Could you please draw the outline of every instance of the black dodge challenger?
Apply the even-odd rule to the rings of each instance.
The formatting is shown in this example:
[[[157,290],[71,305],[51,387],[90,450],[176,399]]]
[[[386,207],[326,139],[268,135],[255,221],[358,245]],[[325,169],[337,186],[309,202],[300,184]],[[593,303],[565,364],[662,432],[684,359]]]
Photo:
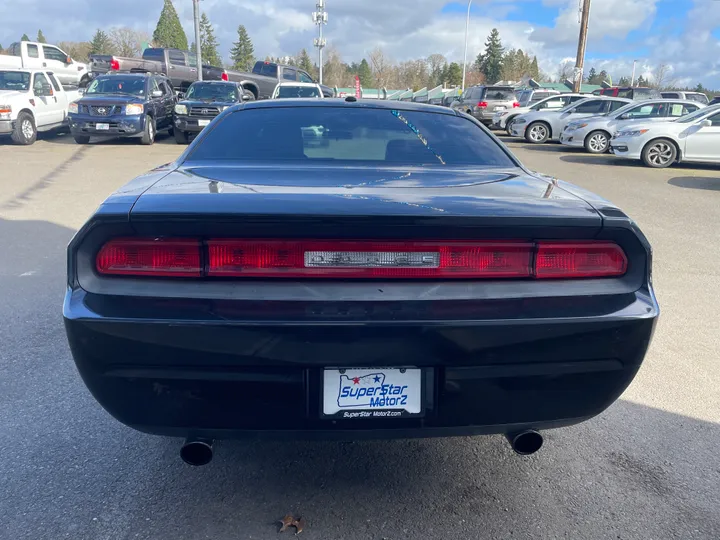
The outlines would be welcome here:
[[[600,413],[619,397],[635,376],[648,348],[659,311],[651,283],[651,247],[635,223],[613,204],[570,184],[526,170],[506,148],[474,119],[446,108],[408,103],[348,100],[280,100],[243,103],[221,112],[176,161],[135,179],[109,197],[70,243],[64,315],[68,339],[80,374],[96,399],[118,420],[142,432],[187,438],[181,454],[188,463],[203,464],[212,459],[212,440],[244,436],[358,438],[506,434],[516,452],[530,454],[543,444],[539,430],[576,424]]]

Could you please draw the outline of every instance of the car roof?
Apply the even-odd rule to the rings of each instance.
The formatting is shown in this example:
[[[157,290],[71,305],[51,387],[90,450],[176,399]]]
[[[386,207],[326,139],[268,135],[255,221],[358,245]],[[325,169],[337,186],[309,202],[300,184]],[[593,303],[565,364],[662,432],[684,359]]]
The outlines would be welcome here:
[[[285,82],[281,82],[276,86],[283,87],[289,86],[294,87],[315,87],[320,86],[316,83],[312,83],[293,81],[287,81]]]
[[[111,77],[122,76],[134,78],[147,78],[153,76],[165,79],[168,77],[164,76],[166,75],[149,73],[145,72],[141,73],[131,72],[109,72],[97,76],[96,79],[102,77]]]
[[[219,85],[228,85],[237,86],[238,83],[233,81],[227,81],[219,80],[221,81],[213,80],[203,80],[201,81],[195,81],[190,85],[198,84],[198,83],[202,84]]]
[[[235,107],[249,109],[278,108],[321,107],[331,107],[352,109],[356,108],[367,109],[367,108],[406,111],[429,112],[454,116],[458,116],[454,110],[442,106],[411,102],[368,99],[341,98],[318,100],[310,100],[302,98],[294,98],[274,100],[259,100],[246,102]]]

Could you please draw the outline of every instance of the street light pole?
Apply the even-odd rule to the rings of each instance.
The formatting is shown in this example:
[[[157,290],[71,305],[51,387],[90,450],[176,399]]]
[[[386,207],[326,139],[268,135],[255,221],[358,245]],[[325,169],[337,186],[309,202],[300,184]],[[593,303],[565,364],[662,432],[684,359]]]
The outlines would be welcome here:
[[[633,63],[633,67],[631,81],[631,87],[634,86],[635,79],[636,67],[637,60],[634,60]]]
[[[202,81],[203,79],[201,42],[200,25],[200,9],[199,4],[200,0],[193,0],[194,20],[197,64],[197,80]]]
[[[468,35],[469,27],[470,11],[472,0],[469,0],[468,3],[466,20],[465,39],[464,54],[463,69],[462,88],[463,93],[465,89],[466,77],[467,51],[468,45]]]

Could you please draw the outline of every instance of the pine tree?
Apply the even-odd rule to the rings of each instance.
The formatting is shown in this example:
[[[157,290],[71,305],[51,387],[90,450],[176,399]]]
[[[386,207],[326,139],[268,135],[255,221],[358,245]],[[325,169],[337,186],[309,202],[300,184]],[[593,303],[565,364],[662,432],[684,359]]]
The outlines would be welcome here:
[[[596,68],[592,67],[589,72],[587,78],[587,83],[590,84],[599,84],[595,81],[597,81],[597,73]]]
[[[636,82],[636,85],[640,87],[647,86],[647,81],[642,77],[644,76],[640,75]]]
[[[602,70],[598,75],[598,82],[594,84],[601,84],[607,80],[609,75],[608,74],[606,70]]]
[[[0,54],[2,54],[4,50],[2,45],[0,43]]]
[[[360,84],[365,88],[370,88],[373,84],[373,76],[372,71],[367,60],[363,58],[359,65],[357,69],[357,74],[360,80]]]
[[[21,41],[29,42],[30,40],[30,38],[26,35],[28,34],[23,34]]]
[[[703,83],[697,83],[699,84],[695,87],[694,91],[698,92],[703,93],[707,91],[702,84]],[[2,50],[2,48],[0,45],[0,50]]]
[[[452,62],[448,67],[445,75],[445,79],[448,84],[452,86],[456,86],[462,84],[462,69],[458,63]]]
[[[479,70],[484,73],[488,83],[493,84],[501,79],[502,75],[503,54],[504,50],[502,46],[498,30],[493,28],[485,44],[485,52],[480,54],[476,60],[476,64]]]
[[[299,68],[305,71],[310,74],[313,72],[314,66],[312,61],[306,49],[303,48],[300,53],[298,59],[298,64]]]
[[[537,56],[534,56],[531,64],[530,71],[530,77],[535,80],[539,79],[540,77],[540,72],[537,59]]]
[[[106,33],[99,29],[98,29],[94,35],[90,43],[90,50],[89,54],[111,54],[112,52],[113,46],[111,41]]]
[[[233,45],[231,52],[231,58],[234,62],[233,67],[238,70],[249,70],[255,61],[254,52],[254,47],[244,25],[239,25],[237,31],[238,39]]]
[[[213,66],[222,66],[222,61],[218,52],[218,43],[214,33],[213,27],[208,17],[205,13],[202,13],[200,21],[201,48],[202,62]]]
[[[630,79],[627,77],[621,77],[618,83],[619,86],[630,86]]]
[[[47,43],[47,41],[44,35],[43,34],[42,30],[38,30],[37,37],[37,42],[42,43]]]
[[[164,5],[160,17],[153,35],[153,41],[161,47],[175,48],[184,50],[188,50],[188,43],[186,35],[173,4],[171,0],[164,0]]]

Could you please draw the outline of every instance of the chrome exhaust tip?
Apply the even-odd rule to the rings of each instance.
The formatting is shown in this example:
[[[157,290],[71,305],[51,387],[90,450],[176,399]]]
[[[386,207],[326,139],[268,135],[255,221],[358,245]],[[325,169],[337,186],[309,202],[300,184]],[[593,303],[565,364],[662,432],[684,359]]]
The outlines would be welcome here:
[[[538,432],[534,430],[526,430],[521,432],[513,433],[505,435],[511,447],[517,454],[525,456],[533,454],[539,450],[543,444],[543,436]]]
[[[213,459],[213,441],[211,440],[195,438],[188,438],[181,447],[180,454],[181,459],[186,463],[192,466],[200,466],[207,465]]]

